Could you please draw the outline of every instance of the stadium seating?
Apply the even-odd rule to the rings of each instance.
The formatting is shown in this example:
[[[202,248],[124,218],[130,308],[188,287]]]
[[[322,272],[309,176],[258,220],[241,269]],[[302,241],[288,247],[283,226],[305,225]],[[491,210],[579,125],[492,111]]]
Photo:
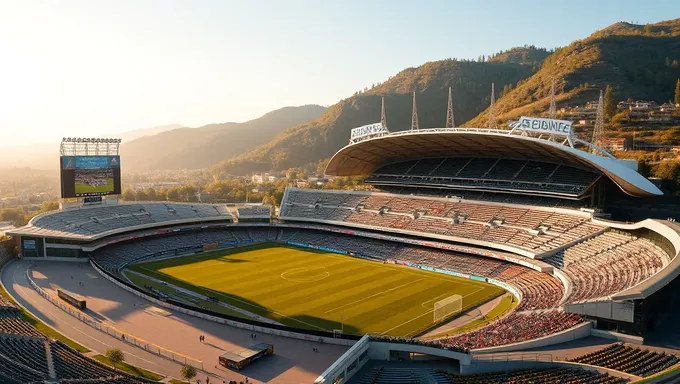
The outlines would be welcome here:
[[[74,382],[103,383],[135,384],[150,383],[151,381],[131,376],[112,369],[94,360],[85,357],[60,341],[48,339],[36,330],[35,337],[0,335],[0,382],[4,382],[3,376],[22,383],[31,383],[56,382],[57,380],[61,383]],[[49,358],[53,363],[55,377],[50,377]]]
[[[516,310],[523,311],[553,308],[558,304],[563,294],[563,288],[560,282],[552,276],[521,266],[500,260],[422,247],[342,234],[295,228],[275,229],[262,227],[236,228],[219,231],[190,232],[155,238],[144,242],[135,241],[107,247],[93,253],[92,258],[107,271],[117,273],[123,265],[151,253],[207,244],[238,238],[248,239],[256,243],[276,240],[289,241],[335,249],[383,260],[392,259],[407,263],[425,265],[461,273],[494,278],[516,287],[522,293],[522,300]]]
[[[321,220],[349,224],[359,224],[388,230],[394,228],[417,232],[482,240],[493,243],[510,245],[539,254],[551,250],[578,239],[595,234],[604,228],[590,222],[582,216],[520,207],[472,202],[460,202],[408,197],[402,195],[368,194],[345,192],[324,192],[309,190],[289,189],[281,206],[281,218],[293,220],[297,218]]]
[[[552,250],[563,245],[594,234],[602,230],[601,226],[592,223],[583,216],[521,207],[512,207],[505,205],[474,202],[409,197],[401,195],[356,193],[344,191],[323,191],[288,189],[281,207],[281,219],[311,219],[342,223],[346,225],[359,224],[387,230],[394,228],[418,232],[480,240],[500,244],[505,244],[524,249],[537,254]]]
[[[343,251],[380,260],[390,260],[411,265],[420,265],[499,280],[514,287],[520,292],[522,299],[513,313],[481,330],[444,339],[445,346],[453,348],[473,349],[524,341],[565,330],[583,321],[583,316],[564,313],[557,309],[564,294],[564,288],[561,282],[552,275],[497,259],[375,239],[309,229],[251,226],[196,232],[179,232],[142,241],[135,241],[109,246],[96,251],[91,255],[94,261],[110,272],[117,273],[123,265],[150,254],[229,241],[240,240],[254,243],[270,241],[293,242]],[[624,233],[605,232],[546,259],[569,275],[570,269],[592,260],[598,260],[609,252],[633,244],[639,254],[630,254],[626,262],[617,263],[618,267],[604,266],[609,272],[615,268],[630,268],[629,272],[638,277],[647,276],[654,269],[644,272],[645,265],[633,261],[636,257],[643,261],[647,255],[658,263],[668,263],[668,257],[662,250],[647,240]],[[627,287],[611,279],[599,281],[587,276],[589,271],[573,270],[581,276],[581,281],[571,276],[574,281],[573,296],[584,297],[580,292],[600,293]],[[373,207],[382,206],[391,200],[384,196],[376,196],[370,199],[363,199],[361,203]],[[516,223],[524,219],[511,207],[500,207],[501,212],[505,212],[509,221]],[[346,203],[350,197],[353,205],[356,201],[355,195],[347,194],[334,196],[336,204]],[[548,221],[550,213],[523,218],[528,221]],[[549,225],[559,230],[567,230],[567,226],[556,217]],[[448,213],[439,205],[432,205],[432,213],[445,217]],[[480,217],[488,217],[488,213],[482,210],[475,213]],[[588,287],[583,284],[592,281]],[[304,198],[311,199],[305,193]]]
[[[533,369],[526,369],[507,372],[497,372],[469,375],[462,375],[439,370],[438,373],[445,375],[448,381],[437,381],[437,383],[466,384],[484,384],[507,383],[519,384],[548,383],[601,384],[618,384],[627,382],[620,378],[585,370],[556,367],[555,368]]]
[[[672,354],[660,353],[629,346],[622,344],[614,344],[603,349],[576,358],[572,360],[574,362],[604,367],[621,371],[638,376],[646,377],[662,371],[679,363],[680,359],[676,356]]]
[[[239,218],[270,218],[272,214],[272,206],[249,206],[247,207],[241,207],[237,208],[237,214]]]
[[[615,293],[631,287],[651,277],[669,262],[668,255],[660,248],[647,239],[637,237],[627,233],[621,233],[610,231],[579,243],[545,259],[545,261],[563,270],[573,283],[573,290],[568,302],[572,303],[609,296]]]
[[[593,172],[568,166],[523,160],[488,158],[431,158],[408,161],[386,165],[378,169],[365,180],[369,184],[396,183],[409,183],[409,185],[445,185],[451,187],[483,187],[496,189],[523,190],[578,195],[585,191],[600,176]]]
[[[17,309],[0,309],[0,333],[11,334],[35,337],[44,337],[44,335],[21,318]]]
[[[5,377],[20,383],[25,383],[29,384],[34,383],[42,383],[47,379],[47,375],[38,371],[31,367],[20,363],[7,357],[4,353],[0,352],[0,382],[5,382],[1,379]]]
[[[58,235],[62,234],[72,236],[76,235],[87,236],[95,235],[110,231],[122,229],[129,227],[159,223],[171,222],[179,220],[222,219],[227,220],[233,218],[225,206],[204,204],[194,204],[172,203],[145,203],[123,204],[101,207],[94,209],[87,208],[55,212],[36,217],[26,230],[41,233],[47,232],[53,235]]]
[[[456,346],[469,349],[476,349],[509,344],[526,341],[545,336],[568,329],[582,322],[584,318],[580,315],[567,313],[557,310],[550,310],[543,312],[515,312],[479,330],[439,340],[442,344]]]

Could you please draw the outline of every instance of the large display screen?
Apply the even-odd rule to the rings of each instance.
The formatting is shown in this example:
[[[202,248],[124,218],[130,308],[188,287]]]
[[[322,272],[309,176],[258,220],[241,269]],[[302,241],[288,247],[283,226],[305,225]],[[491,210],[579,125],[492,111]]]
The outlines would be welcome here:
[[[121,194],[120,175],[120,156],[62,156],[60,160],[61,178],[61,191],[62,198],[67,198]]]

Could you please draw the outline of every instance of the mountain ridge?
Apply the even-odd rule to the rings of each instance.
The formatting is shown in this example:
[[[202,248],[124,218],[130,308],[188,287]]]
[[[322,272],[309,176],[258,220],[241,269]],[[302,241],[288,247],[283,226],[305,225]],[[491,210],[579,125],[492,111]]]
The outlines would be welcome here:
[[[462,122],[474,117],[485,108],[490,99],[491,79],[496,79],[497,86],[512,85],[532,74],[534,68],[530,65],[501,62],[477,62],[469,60],[447,59],[426,63],[418,67],[404,69],[386,81],[366,91],[341,100],[317,118],[286,130],[280,135],[269,142],[250,151],[218,164],[211,168],[214,174],[221,177],[273,170],[283,170],[293,167],[307,167],[329,157],[348,142],[351,128],[380,121],[381,98],[384,94],[388,127],[392,132],[410,129],[411,115],[412,91],[417,93],[419,123],[420,127],[445,126],[448,91],[448,86],[452,87],[456,120]]]
[[[144,136],[121,145],[121,154],[124,162],[123,167],[124,172],[139,172],[164,169],[195,169],[208,167],[224,159],[234,156],[263,144],[289,127],[313,119],[327,109],[318,105],[311,104],[295,107],[284,107],[267,113],[257,118],[241,123],[228,122],[210,124],[195,128],[183,127],[148,136]]]

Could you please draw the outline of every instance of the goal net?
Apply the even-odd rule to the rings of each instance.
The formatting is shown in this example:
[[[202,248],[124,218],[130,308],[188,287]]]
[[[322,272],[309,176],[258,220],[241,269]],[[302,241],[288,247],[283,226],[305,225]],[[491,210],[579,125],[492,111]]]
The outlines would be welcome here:
[[[452,315],[459,313],[462,309],[462,295],[456,294],[441,300],[434,303],[433,314],[433,322],[438,322]]]

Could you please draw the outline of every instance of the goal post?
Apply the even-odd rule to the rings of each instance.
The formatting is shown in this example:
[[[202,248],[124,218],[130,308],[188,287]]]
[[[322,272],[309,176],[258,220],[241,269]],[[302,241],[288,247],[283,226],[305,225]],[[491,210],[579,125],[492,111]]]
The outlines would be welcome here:
[[[433,314],[433,322],[436,323],[450,316],[458,313],[462,311],[462,296],[458,294],[455,294],[434,303]]]

